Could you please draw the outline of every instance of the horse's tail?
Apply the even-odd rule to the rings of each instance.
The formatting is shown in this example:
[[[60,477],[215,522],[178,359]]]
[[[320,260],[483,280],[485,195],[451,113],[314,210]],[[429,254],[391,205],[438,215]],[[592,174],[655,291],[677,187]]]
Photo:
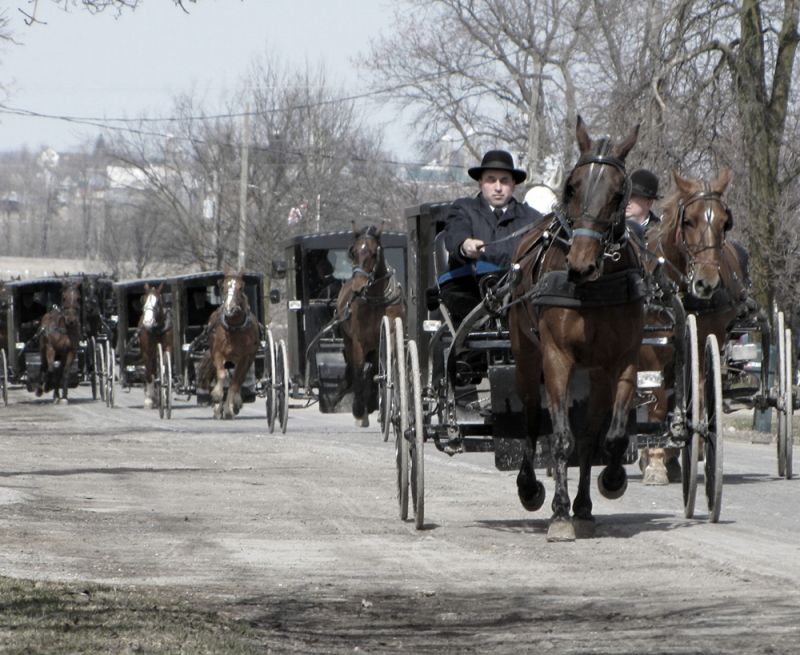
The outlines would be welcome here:
[[[197,380],[197,385],[199,388],[206,389],[210,388],[212,381],[214,381],[216,374],[210,351],[207,351],[203,356],[196,368]]]

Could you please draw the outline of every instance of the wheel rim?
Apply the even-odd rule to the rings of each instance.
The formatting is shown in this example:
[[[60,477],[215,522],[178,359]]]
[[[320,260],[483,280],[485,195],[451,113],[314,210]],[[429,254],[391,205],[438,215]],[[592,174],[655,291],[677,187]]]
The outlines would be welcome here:
[[[172,363],[171,352],[165,351],[165,358],[166,373],[165,386],[165,416],[167,419],[171,419],[171,414],[172,406],[171,402],[172,398]]]
[[[99,391],[101,400],[106,401],[106,380],[105,357],[105,350],[102,344],[100,344],[96,346],[94,355],[95,357],[95,364],[96,368],[99,372]]]
[[[384,316],[381,321],[378,365],[379,363],[379,418],[384,442],[388,440],[391,424],[392,400],[392,356],[390,323],[388,317]]]
[[[785,356],[785,379],[783,400],[784,410],[784,431],[785,437],[784,444],[784,476],[787,480],[792,478],[793,434],[793,422],[792,418],[794,407],[793,392],[794,390],[793,385],[794,375],[793,366],[792,331],[789,329],[785,329],[785,344],[784,348]]]
[[[401,319],[397,318],[395,325],[396,354],[394,361],[396,365],[394,378],[395,382],[394,388],[397,392],[395,398],[396,403],[395,407],[399,410],[396,414],[396,418],[393,422],[395,431],[395,447],[397,495],[400,519],[405,521],[408,517],[409,483],[409,452],[408,443],[405,437],[408,419],[407,409],[408,405],[408,396],[406,382],[406,377],[402,323]]]
[[[162,420],[165,416],[166,403],[164,377],[165,367],[162,344],[158,343],[157,346],[157,354],[158,374],[156,379],[159,415]]]
[[[2,384],[2,398],[4,406],[8,406],[8,375],[7,358],[5,349],[0,349],[0,365],[2,368],[2,380],[0,380]]]
[[[411,492],[415,518],[415,525],[417,529],[422,529],[424,522],[424,429],[422,411],[421,384],[417,346],[415,341],[409,340],[407,346],[406,361],[408,395],[408,423],[409,427],[413,426],[414,436],[413,441],[409,441],[410,453],[410,474]]]
[[[700,445],[700,437],[697,431],[700,422],[699,361],[699,352],[696,319],[694,315],[687,315],[685,343],[686,352],[684,360],[685,369],[684,373],[686,410],[685,416],[689,424],[690,436],[682,451],[681,457],[682,465],[682,486],[684,506],[684,514],[686,518],[693,518],[696,499],[698,461]]]
[[[269,359],[269,382],[267,385],[267,396],[266,401],[267,415],[269,434],[274,432],[276,413],[276,390],[275,386],[276,382],[276,345],[271,330],[267,329],[267,342],[266,346]]]
[[[281,406],[280,421],[282,433],[285,433],[288,423],[288,413],[289,383],[288,360],[288,353],[286,343],[281,339],[279,343],[280,367],[279,366],[280,376],[278,391],[281,397]]]
[[[720,516],[723,481],[723,457],[722,390],[720,357],[717,339],[715,335],[709,335],[706,343],[705,354],[705,377],[704,394],[707,431],[705,438],[705,486],[710,522],[718,522]]]

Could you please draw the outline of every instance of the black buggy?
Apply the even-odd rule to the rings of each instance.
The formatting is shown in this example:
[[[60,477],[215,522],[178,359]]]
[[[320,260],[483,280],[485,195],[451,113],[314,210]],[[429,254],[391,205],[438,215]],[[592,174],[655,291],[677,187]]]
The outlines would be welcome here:
[[[103,369],[98,363],[101,352],[114,325],[113,305],[108,302],[108,290],[112,282],[109,278],[96,274],[42,277],[24,280],[15,280],[5,283],[3,303],[3,342],[0,346],[0,374],[4,402],[7,402],[8,384],[22,385],[29,391],[34,391],[39,383],[41,375],[41,360],[37,335],[42,317],[54,306],[60,306],[64,284],[77,284],[81,294],[80,321],[80,339],[75,359],[68,374],[68,387],[75,388],[83,382],[91,384],[93,398],[97,398],[101,386]]]
[[[342,284],[352,277],[352,264],[348,252],[353,242],[353,231],[336,231],[295,236],[287,241],[285,248],[285,261],[275,262],[273,269],[274,276],[286,276],[288,363],[290,394],[292,398],[304,400],[308,403],[318,401],[321,413],[350,412],[352,394],[346,387],[346,366],[343,341],[336,324],[335,314],[337,297]],[[401,232],[381,231],[381,242],[387,263],[393,270],[404,289],[406,285],[406,264],[407,236]]]

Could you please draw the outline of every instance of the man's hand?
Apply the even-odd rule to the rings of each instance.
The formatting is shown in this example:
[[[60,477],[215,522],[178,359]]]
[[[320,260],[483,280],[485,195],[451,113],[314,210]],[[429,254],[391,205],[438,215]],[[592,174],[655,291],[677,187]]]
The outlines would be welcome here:
[[[481,239],[467,238],[461,243],[461,251],[464,256],[470,259],[477,259],[479,256],[481,251],[484,247],[484,243]]]

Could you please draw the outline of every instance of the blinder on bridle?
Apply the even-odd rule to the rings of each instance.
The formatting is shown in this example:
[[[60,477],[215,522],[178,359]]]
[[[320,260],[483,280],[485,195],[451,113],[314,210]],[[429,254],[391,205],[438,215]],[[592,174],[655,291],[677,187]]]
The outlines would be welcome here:
[[[377,246],[375,251],[376,263],[379,262],[382,256],[382,247],[380,241],[380,230],[374,226],[370,226],[356,233],[354,243],[350,247],[348,253],[352,263],[352,274],[360,273],[368,277],[371,283],[374,279],[375,271],[367,271],[356,263],[357,252],[356,251],[356,246],[360,240],[371,239],[375,241]]]
[[[588,188],[585,192],[580,215],[574,217],[564,216],[569,228],[570,239],[575,236],[581,236],[590,238],[600,241],[604,246],[608,245],[610,235],[610,241],[615,242],[621,240],[626,231],[625,212],[631,192],[631,181],[626,172],[624,161],[611,155],[609,151],[611,146],[609,137],[602,137],[598,141],[593,153],[586,153],[581,156],[571,172],[564,186],[562,200],[565,209],[571,200],[572,178],[576,170],[584,166],[596,164],[603,166],[607,165],[616,168],[624,176],[624,185],[616,211],[613,216],[610,226],[603,231],[587,228],[571,228],[575,221],[584,220],[596,225],[602,224],[597,215],[589,214],[588,203],[601,179],[602,173],[600,169],[590,171],[587,181]]]

